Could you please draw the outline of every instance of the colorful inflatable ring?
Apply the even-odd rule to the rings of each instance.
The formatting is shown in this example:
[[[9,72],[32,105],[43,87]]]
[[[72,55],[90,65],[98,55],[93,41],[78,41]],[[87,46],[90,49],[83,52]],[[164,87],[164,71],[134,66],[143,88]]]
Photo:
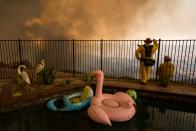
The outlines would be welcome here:
[[[79,110],[83,108],[88,107],[90,104],[90,102],[93,96],[92,94],[85,99],[86,100],[81,101],[78,103],[72,103],[71,100],[73,98],[81,97],[82,93],[83,92],[75,92],[77,93],[73,93],[70,95],[66,95],[61,98],[57,98],[49,100],[47,103],[47,107],[52,110],[55,111],[70,111]]]

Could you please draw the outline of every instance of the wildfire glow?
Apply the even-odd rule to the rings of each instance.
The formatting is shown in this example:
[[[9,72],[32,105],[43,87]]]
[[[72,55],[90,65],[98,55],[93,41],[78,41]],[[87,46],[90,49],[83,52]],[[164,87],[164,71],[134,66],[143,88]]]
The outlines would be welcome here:
[[[144,39],[147,37],[166,39],[192,39],[196,38],[196,10],[195,6],[196,4],[195,0],[129,0],[79,0],[60,0],[56,1],[52,0],[30,0],[26,1],[2,1],[1,6],[2,14],[8,14],[3,16],[0,22],[2,26],[0,33],[1,39],[71,39]],[[17,7],[17,10],[10,10],[10,7],[15,8]]]

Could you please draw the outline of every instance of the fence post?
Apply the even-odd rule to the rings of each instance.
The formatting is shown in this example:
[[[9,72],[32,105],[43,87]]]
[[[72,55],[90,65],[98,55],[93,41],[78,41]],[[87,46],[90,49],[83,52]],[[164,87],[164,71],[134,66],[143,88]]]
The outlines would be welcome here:
[[[101,67],[101,71],[103,68],[103,64],[102,66],[103,62],[102,64],[103,56],[103,39],[101,39],[100,44],[100,57]]]
[[[18,47],[19,53],[20,65],[22,65],[22,58],[21,45],[21,41],[22,40],[18,39]]]
[[[160,51],[161,44],[161,40],[160,38],[158,43],[159,45],[158,49],[157,62],[156,75],[156,82],[158,79],[158,73],[159,63]]]
[[[73,79],[75,76],[75,49],[74,51],[75,47],[75,42],[73,38],[72,42],[73,46],[72,45],[73,57],[72,55],[73,59],[73,69],[72,71],[73,75]]]

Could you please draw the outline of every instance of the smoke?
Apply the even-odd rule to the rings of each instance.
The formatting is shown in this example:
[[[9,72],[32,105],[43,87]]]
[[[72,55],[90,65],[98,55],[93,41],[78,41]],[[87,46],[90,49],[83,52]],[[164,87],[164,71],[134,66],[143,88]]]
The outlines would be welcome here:
[[[0,25],[4,25],[1,29],[0,33],[1,39],[15,39],[19,38],[24,39],[96,39],[143,39],[146,37],[151,37],[171,39],[192,38],[196,37],[195,26],[196,18],[192,17],[196,15],[196,10],[194,6],[196,2],[193,0],[146,0],[25,0],[18,1],[10,0],[1,0],[0,8],[1,8],[0,12],[1,18]]]
[[[195,27],[196,19],[196,11],[195,4],[196,6],[196,1],[192,0],[186,0],[188,1],[182,0],[176,0],[178,1],[173,1],[171,2],[165,1],[161,3],[156,3],[157,7],[154,13],[152,13],[148,19],[142,19],[146,22],[142,23],[141,24],[142,20],[140,19],[138,21],[140,26],[137,26],[140,28],[137,28],[139,33],[136,34],[133,38],[136,36],[136,38],[143,38],[146,36],[154,36],[155,38],[170,39],[195,39],[196,37],[196,25]],[[156,6],[154,6],[150,8],[154,8]],[[137,18],[142,18],[143,17],[139,17]],[[146,11],[144,14],[147,13]]]
[[[20,1],[14,0],[1,0],[0,3],[0,39],[16,39],[20,38],[23,39],[28,38],[25,36],[24,29],[25,31],[24,22],[31,19],[33,18],[31,17],[39,17],[40,11],[41,13],[42,8],[40,4],[39,0],[18,0]]]
[[[79,39],[124,39],[127,34],[131,35],[137,33],[138,26],[143,26],[143,22],[148,22],[150,17],[157,12],[158,8],[163,6],[167,6],[173,4],[173,2],[156,2],[156,0],[122,0],[123,1],[115,0],[106,0],[108,1],[102,0],[97,1],[91,0],[82,0],[84,1],[76,0],[59,0],[58,2],[51,0],[43,0],[44,5],[42,13],[39,18],[33,18],[26,22],[27,32],[26,31],[27,36],[31,38],[50,39],[63,39],[67,38],[70,39],[74,38]]]

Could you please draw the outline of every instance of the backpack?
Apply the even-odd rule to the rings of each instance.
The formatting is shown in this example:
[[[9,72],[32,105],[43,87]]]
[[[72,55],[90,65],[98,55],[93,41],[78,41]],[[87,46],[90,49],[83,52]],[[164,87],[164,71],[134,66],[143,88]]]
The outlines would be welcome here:
[[[155,64],[155,60],[151,58],[153,46],[151,45],[148,46],[144,45],[143,46],[145,49],[145,54],[144,65],[147,66],[153,66]]]
[[[145,49],[145,57],[151,57],[152,51],[153,46],[151,45],[148,46],[144,45],[143,46]]]

